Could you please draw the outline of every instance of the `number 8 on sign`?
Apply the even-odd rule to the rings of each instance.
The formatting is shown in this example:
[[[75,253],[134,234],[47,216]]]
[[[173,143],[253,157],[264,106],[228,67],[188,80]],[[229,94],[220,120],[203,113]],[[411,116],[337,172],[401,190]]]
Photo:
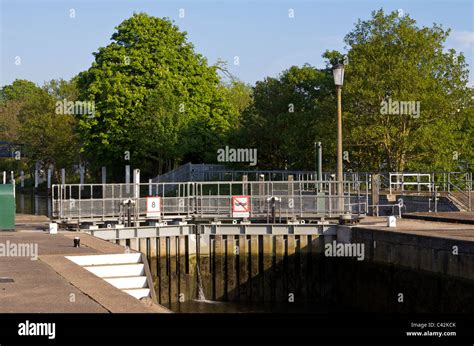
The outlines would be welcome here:
[[[161,208],[160,209],[161,205],[160,197],[147,197],[147,212],[146,210],[147,217],[158,217],[160,216]]]

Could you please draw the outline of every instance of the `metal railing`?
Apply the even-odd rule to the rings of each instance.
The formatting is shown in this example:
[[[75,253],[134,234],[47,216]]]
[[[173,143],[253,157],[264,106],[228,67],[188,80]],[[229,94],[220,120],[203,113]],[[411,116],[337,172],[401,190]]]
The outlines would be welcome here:
[[[431,173],[431,191],[433,194],[434,206],[434,211],[438,211],[436,206],[439,196],[447,197],[462,210],[472,211],[473,200],[474,196],[472,193],[473,178],[472,172],[435,172]]]
[[[398,203],[388,204],[383,204],[369,205],[369,208],[372,208],[372,215],[377,217],[380,216],[380,209],[383,208],[390,208],[391,210],[391,214],[393,215],[398,214],[398,218],[402,218],[402,210],[405,206],[403,202],[403,200],[399,200]],[[397,213],[394,211],[397,210]]]
[[[389,191],[391,195],[394,192],[402,192],[414,191],[409,189],[406,189],[406,187],[414,187],[416,192],[420,193],[424,188],[428,190],[428,192],[431,192],[432,185],[431,180],[431,174],[415,173],[389,173]]]
[[[331,217],[346,213],[363,214],[367,212],[368,192],[361,191],[361,183],[326,181],[271,181],[249,182],[241,181],[239,182],[212,182],[113,184],[71,184],[53,185],[52,192],[53,218],[62,221],[76,221],[81,222],[114,220],[124,223],[130,208],[134,222],[147,219],[180,217],[185,218],[197,217],[234,218],[232,196],[249,196],[250,200],[249,217],[267,217],[271,214],[278,217],[291,218]],[[160,207],[159,216],[149,217],[147,211],[147,197],[160,196]],[[338,184],[343,187],[343,194],[336,193]]]
[[[70,184],[54,185],[52,189],[53,217],[58,220],[67,221],[93,221],[117,220],[122,223],[128,215],[130,207],[133,221],[151,219],[147,215],[147,196],[161,196],[161,207],[159,218],[182,218],[203,217],[232,218],[232,196],[241,195],[250,196],[250,217],[264,217],[296,218],[331,217],[346,213],[366,214],[371,210],[377,215],[377,209],[383,207],[392,208],[394,214],[398,204],[384,205],[369,205],[372,179],[372,173],[346,172],[344,183],[334,181],[332,173],[324,173],[325,180],[311,180],[309,176],[301,176],[297,179],[291,174],[286,177],[290,180],[263,180],[269,177],[254,177],[258,180],[182,182],[156,182],[137,184]],[[472,173],[438,172],[429,174],[423,173],[381,173],[381,189],[393,194],[415,194],[426,195],[433,199],[435,212],[438,196],[445,195],[463,205],[465,210],[472,210]],[[338,184],[343,186],[343,194],[336,193]],[[274,196],[274,205],[268,202]],[[125,203],[131,201],[132,206]]]
[[[257,181],[261,180],[268,181],[286,181],[291,175],[295,181],[311,181],[318,180],[329,181],[335,179],[335,173],[331,172],[322,172],[322,177],[318,178],[315,171],[301,170],[236,170],[226,169],[224,165],[216,164],[195,164],[187,163],[173,170],[158,176],[152,179],[153,183],[162,182],[186,182],[190,181],[194,182],[215,181],[241,181],[245,175],[248,181]],[[366,176],[372,174],[367,172],[344,172],[344,181],[362,181],[366,180]]]

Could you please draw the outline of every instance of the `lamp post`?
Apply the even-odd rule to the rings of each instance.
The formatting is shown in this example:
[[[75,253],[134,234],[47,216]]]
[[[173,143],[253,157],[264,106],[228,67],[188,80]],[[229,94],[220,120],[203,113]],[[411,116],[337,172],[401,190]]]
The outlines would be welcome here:
[[[338,181],[337,186],[337,196],[343,196],[343,171],[342,148],[342,113],[341,98],[342,88],[344,76],[344,65],[339,63],[333,66],[333,75],[337,93],[337,105],[338,103],[337,112],[337,163],[336,180]],[[343,199],[339,198],[339,202],[338,204],[340,212],[343,212]]]

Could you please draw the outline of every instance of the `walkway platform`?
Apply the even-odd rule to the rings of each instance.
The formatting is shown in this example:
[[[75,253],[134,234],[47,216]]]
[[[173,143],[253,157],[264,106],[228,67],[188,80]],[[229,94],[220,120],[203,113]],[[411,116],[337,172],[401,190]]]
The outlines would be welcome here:
[[[470,224],[474,224],[474,211],[472,212],[449,212],[427,213],[414,213],[404,214],[404,218],[412,219],[416,219],[437,222],[446,222],[455,223]]]
[[[68,232],[60,232],[54,235],[42,230],[46,225],[42,217],[26,216],[17,217],[19,231],[11,232],[0,232],[0,244],[11,249],[19,244],[37,247],[38,253],[33,250],[29,254],[38,255],[29,257],[7,256],[0,257],[0,313],[156,313],[171,312],[167,309],[155,304],[146,304],[125,293],[65,258],[64,256],[75,255],[121,253],[125,250],[122,247],[82,233]],[[81,248],[73,248],[73,238],[79,235],[81,240]]]
[[[407,219],[397,219],[397,227],[389,228],[386,224],[386,218],[367,218],[358,225],[351,227],[339,227],[338,232],[338,241],[354,243],[365,243],[366,256],[369,261],[381,262],[392,265],[398,265],[437,274],[461,278],[465,280],[474,280],[474,225],[448,222]]]
[[[397,227],[391,228],[387,227],[386,217],[368,217],[362,220],[358,225],[353,227],[355,229],[369,229],[377,231],[389,232],[393,234],[408,234],[449,239],[468,241],[474,242],[474,225],[449,222],[439,220],[433,221],[429,221],[422,219],[407,219],[405,218],[397,220]],[[456,214],[458,213],[442,213],[440,214]]]

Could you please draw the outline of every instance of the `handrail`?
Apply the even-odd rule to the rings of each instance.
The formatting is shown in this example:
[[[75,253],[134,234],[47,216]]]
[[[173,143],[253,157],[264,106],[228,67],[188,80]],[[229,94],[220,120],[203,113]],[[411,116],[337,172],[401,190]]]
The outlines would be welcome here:
[[[190,216],[197,210],[199,215],[204,215],[205,211],[200,208],[204,203],[210,203],[208,199],[223,196],[228,200],[230,195],[250,195],[257,199],[264,196],[295,196],[299,202],[295,204],[296,208],[292,214],[301,216],[305,214],[304,201],[311,197],[327,200],[324,204],[328,215],[334,215],[341,211],[348,212],[355,210],[367,211],[374,205],[369,205],[369,192],[372,188],[372,173],[346,172],[344,181],[326,180],[308,180],[311,176],[301,175],[299,180],[262,180],[165,182],[157,182],[106,184],[99,183],[91,184],[56,184],[52,185],[53,207],[53,215],[62,219],[73,218],[81,218],[94,214],[107,214],[111,210],[124,218],[124,208],[115,203],[125,198],[136,198],[135,194],[138,188],[140,192],[134,212],[138,214],[146,202],[141,198],[145,196],[162,196],[165,209],[172,211],[182,207],[176,198],[182,198],[186,201],[184,205],[184,212],[179,209],[179,214]],[[430,193],[447,192],[452,195],[453,191],[461,198],[460,202],[472,211],[472,173],[454,172],[418,173],[414,172],[394,173],[389,172],[380,174],[381,187],[386,187],[392,194],[393,186],[402,187],[402,191],[394,191],[403,193],[406,185],[410,191],[416,186],[419,193],[425,187]],[[336,200],[341,198],[349,198],[344,205],[344,210],[337,206]],[[416,181],[390,181],[396,176],[412,179],[416,177]],[[338,196],[336,187],[339,183],[343,186],[344,196]],[[68,204],[71,200],[73,204],[72,208]],[[358,199],[356,203],[352,203],[354,199]],[[326,178],[331,178],[326,172]],[[228,211],[231,206],[227,205]]]
[[[353,184],[348,182],[330,181],[287,181],[233,182],[224,182],[160,183],[149,183],[131,184],[128,193],[125,192],[127,184],[71,184],[53,185],[53,216],[63,219],[77,219],[82,220],[97,218],[104,222],[106,218],[123,216],[122,204],[128,200],[133,200],[135,218],[147,218],[147,196],[159,196],[161,200],[161,208],[160,215],[184,215],[188,216],[199,215],[215,215],[225,217],[232,217],[232,196],[241,195],[246,191],[246,195],[250,196],[252,206],[251,215],[264,215],[268,213],[269,207],[266,202],[267,198],[273,196],[278,196],[284,205],[280,205],[281,212],[289,217],[314,215],[331,216],[355,211],[359,214],[366,213],[367,202],[360,192],[361,182]],[[338,184],[345,186],[342,194],[336,193]],[[137,195],[134,192],[138,186],[142,193]],[[166,192],[165,186],[171,186],[172,190]]]
[[[469,211],[472,211],[472,199],[471,195],[472,191],[472,181],[464,181],[469,184],[467,186],[467,191],[465,191],[461,188],[455,184],[451,182],[447,182],[448,186],[448,195],[449,195],[455,198],[460,203]],[[458,193],[459,193],[467,199],[467,203],[466,203],[461,199],[456,198],[457,196],[452,193],[450,187],[454,187],[457,191],[454,191]]]

